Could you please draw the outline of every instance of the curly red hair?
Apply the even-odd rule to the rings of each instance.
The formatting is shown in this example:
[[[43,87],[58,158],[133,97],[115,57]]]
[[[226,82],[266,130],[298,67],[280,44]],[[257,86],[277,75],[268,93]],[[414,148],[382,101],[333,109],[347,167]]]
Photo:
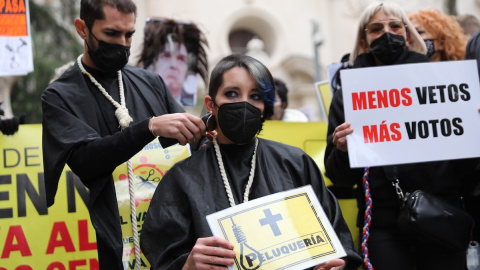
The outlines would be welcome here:
[[[433,35],[437,39],[444,42],[445,51],[443,51],[442,60],[463,60],[465,55],[466,44],[468,40],[468,36],[464,34],[464,31],[456,20],[454,16],[447,15],[436,9],[429,9],[425,10],[420,10],[417,12],[411,13],[407,16],[411,20],[415,20],[423,26],[425,30]]]

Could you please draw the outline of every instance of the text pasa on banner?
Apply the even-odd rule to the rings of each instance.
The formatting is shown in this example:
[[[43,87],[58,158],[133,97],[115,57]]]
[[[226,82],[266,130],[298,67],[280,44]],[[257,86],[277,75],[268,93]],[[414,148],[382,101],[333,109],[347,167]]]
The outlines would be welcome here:
[[[477,157],[480,157],[480,143],[477,138],[480,134],[480,115],[477,110],[480,106],[479,80],[475,61],[453,61],[443,62],[362,68],[342,71],[342,80],[345,116],[346,121],[351,123],[354,132],[347,137],[349,155],[351,167],[360,167]],[[476,141],[477,146],[471,144]]]
[[[17,36],[28,36],[27,26],[27,22],[26,9],[24,0],[0,0],[0,36],[8,36],[12,37]]]

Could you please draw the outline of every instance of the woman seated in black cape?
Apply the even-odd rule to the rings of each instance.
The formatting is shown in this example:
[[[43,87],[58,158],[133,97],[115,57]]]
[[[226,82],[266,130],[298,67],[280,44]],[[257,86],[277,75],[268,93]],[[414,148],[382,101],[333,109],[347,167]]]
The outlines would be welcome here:
[[[355,251],[350,233],[342,215],[336,199],[325,187],[321,172],[312,158],[298,148],[255,137],[262,130],[263,122],[272,115],[275,96],[274,82],[268,69],[260,62],[252,57],[241,55],[231,55],[222,59],[212,71],[209,87],[209,94],[205,98],[206,107],[211,115],[207,123],[210,130],[215,129],[217,136],[192,156],[174,165],[161,181],[153,197],[141,234],[141,248],[154,269],[221,269],[234,264],[235,251],[232,243],[218,237],[213,237],[205,216],[241,203],[275,193],[307,185],[311,185],[347,254],[344,258],[331,260],[318,266],[314,269],[356,269],[361,262],[361,258]],[[226,172],[222,176],[220,167]]]

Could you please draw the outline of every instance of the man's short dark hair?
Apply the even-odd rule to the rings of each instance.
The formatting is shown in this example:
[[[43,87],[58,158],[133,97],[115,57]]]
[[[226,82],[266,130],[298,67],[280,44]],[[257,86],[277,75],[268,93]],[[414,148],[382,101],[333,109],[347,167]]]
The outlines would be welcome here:
[[[130,0],[81,0],[80,14],[80,18],[85,21],[86,26],[91,29],[93,25],[95,20],[100,20],[105,19],[105,15],[103,9],[105,5],[112,7],[123,13],[127,14],[134,13],[136,17],[136,6],[134,2]]]
[[[288,103],[288,99],[287,97],[288,93],[288,89],[283,81],[277,78],[274,78],[274,83],[276,92],[280,98],[283,104],[284,101],[287,105]]]

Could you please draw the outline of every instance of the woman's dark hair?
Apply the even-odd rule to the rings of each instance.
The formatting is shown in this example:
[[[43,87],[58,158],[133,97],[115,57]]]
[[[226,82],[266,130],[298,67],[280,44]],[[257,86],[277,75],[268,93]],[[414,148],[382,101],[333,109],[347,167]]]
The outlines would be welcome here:
[[[273,77],[268,69],[259,61],[249,56],[237,54],[232,54],[220,60],[214,68],[211,75],[209,86],[209,95],[215,102],[215,98],[218,91],[223,82],[223,76],[225,72],[235,67],[241,67],[246,69],[252,77],[260,91],[260,95],[261,95],[265,105],[263,115],[263,119],[269,119],[273,114],[273,105],[275,101],[275,89]]]
[[[206,52],[208,45],[207,41],[204,35],[194,23],[190,23],[163,18],[147,18],[145,26],[143,48],[139,57],[138,66],[146,68],[152,65],[157,61],[159,53],[163,52],[169,36],[170,35],[173,41],[179,44],[184,44],[188,53],[188,70],[200,75],[206,84],[208,81],[208,62]]]
[[[81,0],[80,13],[80,18],[85,21],[87,28],[91,30],[95,20],[100,20],[105,19],[105,15],[103,9],[105,5],[112,7],[123,13],[127,14],[134,13],[136,18],[137,13],[136,12],[136,6],[133,1],[129,0]]]
[[[283,81],[277,78],[274,78],[274,82],[276,93],[279,96],[282,103],[285,102],[285,103],[288,107],[288,89]]]

